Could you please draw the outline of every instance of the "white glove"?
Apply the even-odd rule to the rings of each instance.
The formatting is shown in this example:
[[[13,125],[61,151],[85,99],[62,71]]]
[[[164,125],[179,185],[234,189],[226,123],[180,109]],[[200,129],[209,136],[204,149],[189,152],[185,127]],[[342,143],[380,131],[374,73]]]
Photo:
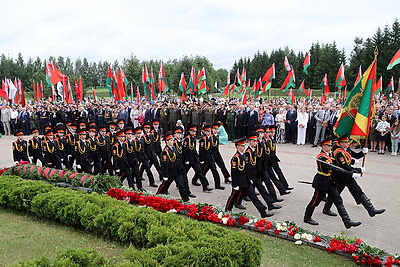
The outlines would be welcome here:
[[[92,163],[89,165],[93,166],[94,164],[94,162],[90,162]]]
[[[48,163],[49,166],[53,165],[51,164],[53,163]]]
[[[356,159],[354,159],[354,164],[358,164],[360,161]]]
[[[235,186],[237,187],[233,187],[233,190],[238,191],[239,190],[239,186]]]
[[[13,163],[17,164],[20,162],[16,161]]]
[[[364,154],[368,154],[368,148],[366,147],[365,146],[362,150],[362,151]]]
[[[64,158],[61,158],[61,162],[65,161],[64,160]]]
[[[352,177],[356,179],[361,177],[361,174],[359,173],[354,173],[353,172]]]
[[[200,161],[200,164],[204,164],[204,161]]]
[[[31,162],[33,159],[33,157],[31,156],[29,157],[28,157]]]
[[[168,181],[168,177],[163,177],[163,180]]]
[[[190,163],[191,162],[188,161],[184,162],[184,164],[189,165]]]
[[[360,170],[361,168],[361,173],[365,173],[366,169],[365,167],[361,167]]]
[[[68,160],[73,156],[71,155],[67,155]]]
[[[81,169],[81,165],[77,164],[76,167],[77,169]]]
[[[114,171],[117,173],[119,173],[121,171],[118,169]]]
[[[253,184],[253,182],[254,181],[250,180],[250,183]]]

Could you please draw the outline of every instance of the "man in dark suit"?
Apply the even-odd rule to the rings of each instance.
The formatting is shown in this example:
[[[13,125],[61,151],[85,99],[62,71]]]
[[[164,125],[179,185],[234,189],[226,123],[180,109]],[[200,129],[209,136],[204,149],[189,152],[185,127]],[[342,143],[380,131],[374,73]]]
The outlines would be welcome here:
[[[19,116],[18,120],[20,121],[22,129],[23,129],[25,135],[29,135],[30,131],[30,113],[25,109],[27,108],[22,108],[20,113]]]
[[[244,107],[244,105],[240,105],[238,110],[237,113],[235,126],[236,128],[236,137],[239,138],[246,136],[247,130],[247,113]]]
[[[286,138],[287,142],[291,142],[291,143],[295,144],[297,143],[296,136],[297,122],[296,124],[297,116],[297,112],[292,105],[288,105],[288,108],[286,116],[287,125]]]
[[[315,116],[316,112],[312,106],[309,106],[307,112],[308,110],[308,120],[306,134],[306,138],[307,138],[306,142],[313,144],[315,135],[316,127],[316,123],[317,121],[314,116]]]
[[[248,132],[253,132],[255,128],[255,127],[258,123],[258,112],[254,109],[254,105],[250,105],[247,114],[247,118]],[[247,133],[246,134],[247,136]]]

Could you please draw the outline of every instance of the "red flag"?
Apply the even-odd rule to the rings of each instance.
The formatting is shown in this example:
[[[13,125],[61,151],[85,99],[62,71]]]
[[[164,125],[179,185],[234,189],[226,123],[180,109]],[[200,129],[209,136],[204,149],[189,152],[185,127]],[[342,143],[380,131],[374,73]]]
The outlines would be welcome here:
[[[136,101],[138,105],[140,102],[141,97],[140,94],[139,86],[137,86],[136,95]]]
[[[354,85],[355,86],[361,78],[362,74],[361,66],[360,64],[358,74],[356,79]]]
[[[2,81],[2,88],[0,90],[0,97],[3,97],[5,100],[8,99],[8,95],[6,89],[5,83],[6,82]]]
[[[338,70],[335,83],[336,87],[340,89],[344,86],[346,85],[346,81],[344,73],[344,66],[342,62],[341,65]]]
[[[247,103],[247,101],[246,90],[243,90],[243,94],[241,100],[241,102],[243,105]]]
[[[79,89],[79,98],[77,97],[81,102],[83,99],[83,85],[82,78],[80,75],[79,81],[79,85],[78,83]]]
[[[69,79],[67,79],[67,85],[68,85],[65,97],[64,96],[64,100],[65,100],[67,104],[71,104],[73,102],[72,99],[73,99],[72,96],[72,91]]]
[[[285,55],[284,64],[284,65],[287,71],[290,71],[292,69],[290,64],[286,56]]]
[[[290,70],[287,75],[284,82],[281,87],[280,90],[286,91],[287,89],[291,87],[295,87],[295,81],[294,70]]]
[[[396,65],[400,63],[400,48],[393,57],[390,62],[388,66],[387,65],[387,70],[390,70],[391,69]]]
[[[274,62],[272,65],[267,71],[264,75],[262,79],[262,81],[265,81],[266,83],[263,89],[263,93],[264,92],[270,88],[272,83],[272,79],[275,79],[275,67]]]
[[[223,91],[222,96],[225,96],[229,94],[229,91],[231,87],[230,82],[230,73],[228,70],[227,76],[227,80],[226,85],[224,89],[224,93]]]
[[[295,98],[294,94],[292,90],[292,88],[290,88],[288,95],[289,101],[292,103],[290,104],[295,104]]]
[[[235,78],[235,82],[236,84],[236,80],[237,78],[237,82],[241,85],[242,85],[242,80],[241,76],[239,72],[239,69],[237,69],[237,72]]]
[[[303,62],[303,70],[308,76],[308,72],[307,69],[310,65],[310,53],[308,52]]]
[[[307,95],[306,91],[305,90],[305,84],[303,79],[302,83],[301,83],[299,88],[300,90],[301,91]]]
[[[90,89],[92,90],[93,99],[96,101],[97,101],[97,95],[94,89],[95,88]]]
[[[328,96],[330,92],[328,81],[327,75],[326,73],[322,80],[321,85],[322,90],[323,88],[323,94],[326,96]]]
[[[383,88],[382,76],[380,76],[380,78],[377,83],[375,87],[375,89],[373,93],[378,92],[376,91],[380,92],[384,89]]]
[[[24,89],[20,79],[19,78],[18,84],[19,82],[19,88],[21,93],[19,94],[21,94],[20,103],[23,106],[21,107],[25,107],[26,106],[25,95]]]
[[[34,97],[35,101],[39,101],[38,92],[38,87],[37,87],[35,82],[33,82],[33,87]]]

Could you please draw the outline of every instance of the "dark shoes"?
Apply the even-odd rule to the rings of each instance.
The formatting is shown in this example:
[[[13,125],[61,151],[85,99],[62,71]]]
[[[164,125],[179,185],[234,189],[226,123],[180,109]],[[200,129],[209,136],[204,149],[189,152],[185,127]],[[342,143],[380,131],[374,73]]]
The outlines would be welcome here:
[[[150,188],[151,187],[157,188],[159,186],[156,184],[150,184]]]
[[[195,195],[191,193],[190,192],[189,197],[194,198],[196,198],[196,195]]]
[[[280,194],[282,195],[286,195],[292,193],[290,191],[286,191],[282,193]]]
[[[348,229],[352,227],[356,227],[362,224],[363,223],[359,222],[347,221],[348,222],[344,222],[344,224],[347,230]]]
[[[293,187],[287,187],[286,190],[293,190],[295,188]]]
[[[225,183],[231,183],[232,181],[228,178],[229,179],[225,179]]]
[[[224,190],[226,188],[223,186],[219,186],[214,188],[217,189]]]
[[[241,204],[237,204],[239,205],[235,204],[235,207],[239,209],[245,210],[247,208]]]
[[[274,213],[271,213],[265,212],[261,214],[261,218],[263,218],[270,217],[274,215]]]
[[[319,225],[319,223],[311,218],[304,218],[304,222],[312,225]]]
[[[313,145],[310,147],[314,147],[312,148],[317,147],[317,145]]]
[[[209,192],[213,190],[213,188],[211,188],[207,186],[208,187],[203,188],[204,193],[205,192]]]
[[[385,209],[377,209],[373,208],[375,209],[368,211],[370,217],[374,217],[375,215],[384,213],[385,211]]]
[[[337,216],[337,213],[334,212],[330,210],[323,210],[323,214],[330,216]]]
[[[192,182],[192,185],[197,186],[201,186],[201,185],[197,180],[196,182]]]
[[[246,196],[242,199],[246,201],[251,201],[251,199],[247,196]]]
[[[268,207],[268,210],[280,209],[283,207],[280,205],[272,205]]]

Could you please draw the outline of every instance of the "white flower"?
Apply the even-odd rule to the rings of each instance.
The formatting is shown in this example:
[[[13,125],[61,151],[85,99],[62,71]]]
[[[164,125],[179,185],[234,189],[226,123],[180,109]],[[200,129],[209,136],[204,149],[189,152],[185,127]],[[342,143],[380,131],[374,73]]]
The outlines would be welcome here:
[[[282,230],[282,227],[280,223],[277,223],[276,225],[276,229],[280,231]]]
[[[307,234],[306,240],[307,239],[309,241],[313,240],[313,236],[311,234]]]
[[[301,238],[303,239],[307,239],[307,233],[302,233]]]
[[[255,223],[259,220],[256,218],[254,220],[253,218],[253,223]]]
[[[145,205],[141,205],[137,206],[140,208],[147,207]]]
[[[253,219],[249,219],[249,224],[252,224],[253,223]]]
[[[222,219],[222,223],[225,224],[227,224],[229,218],[227,217],[223,217]]]
[[[301,238],[301,235],[298,233],[297,232],[294,236],[295,237],[293,238],[297,240]]]
[[[218,214],[218,218],[221,219],[222,219],[223,214],[221,212]]]
[[[174,209],[171,209],[168,211],[167,212],[177,213],[178,212]]]
[[[297,245],[301,245],[303,243],[301,242],[303,241],[299,240],[294,243]]]

